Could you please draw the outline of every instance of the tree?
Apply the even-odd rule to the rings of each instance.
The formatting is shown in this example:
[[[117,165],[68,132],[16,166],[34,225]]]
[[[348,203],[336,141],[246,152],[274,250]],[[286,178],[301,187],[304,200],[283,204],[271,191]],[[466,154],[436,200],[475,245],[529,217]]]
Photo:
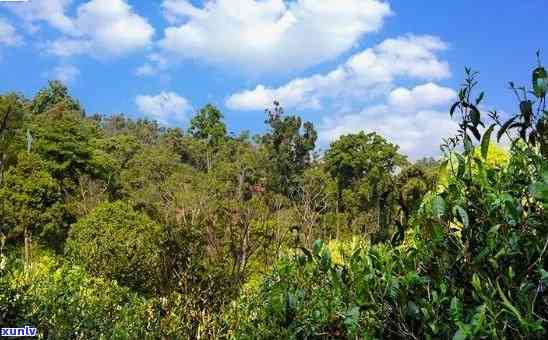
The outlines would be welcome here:
[[[0,184],[2,186],[4,169],[9,161],[10,155],[15,153],[9,151],[14,143],[14,139],[16,135],[22,127],[23,125],[24,112],[23,99],[14,93],[0,96]]]
[[[273,168],[272,173],[271,186],[277,192],[282,193],[288,196],[292,196],[297,186],[298,178],[307,167],[312,163],[313,157],[312,153],[314,149],[317,138],[317,133],[312,123],[308,122],[302,124],[301,118],[297,116],[290,116],[284,117],[284,110],[278,102],[274,102],[274,107],[266,111],[268,116],[266,122],[270,127],[270,131],[262,137],[262,143],[266,150],[270,162]]]
[[[211,169],[213,156],[216,152],[218,147],[226,138],[227,133],[225,124],[222,120],[223,116],[222,112],[218,110],[215,106],[208,104],[198,112],[196,116],[192,118],[188,131],[189,134],[195,138],[205,141],[206,145],[206,168],[208,172]]]
[[[62,243],[68,229],[68,220],[63,204],[63,194],[57,181],[49,174],[43,161],[35,154],[28,154],[24,152],[18,156],[17,166],[11,167],[6,171],[4,184],[0,189],[0,199],[1,205],[0,209],[1,232],[7,233],[8,238],[18,240],[34,235],[43,243],[57,247]]]
[[[142,292],[153,292],[162,286],[164,275],[160,272],[162,257],[162,228],[143,213],[135,211],[129,204],[119,201],[112,203],[104,203],[73,225],[65,248],[68,256],[77,263],[84,265],[93,275],[102,275]]]
[[[54,117],[35,115],[29,125],[29,129],[34,141],[31,151],[38,154],[47,163],[50,173],[57,179],[64,182],[69,192],[72,185],[77,182],[78,175],[87,174],[93,177],[108,180],[111,170],[107,164],[98,161],[94,158],[97,139],[99,135],[97,124],[82,117],[73,111],[60,111],[62,115]]]
[[[360,210],[369,210],[374,206],[377,211],[377,225],[382,232],[381,227],[386,227],[391,219],[391,215],[389,207],[393,188],[393,175],[398,166],[403,166],[406,162],[406,158],[398,153],[398,147],[388,142],[377,133],[360,133],[343,136],[331,145],[325,156],[326,167],[337,183],[339,200],[358,202]],[[351,208],[348,203],[342,208],[347,209]],[[342,199],[344,193],[347,199]],[[385,214],[381,215],[383,209]]]
[[[30,111],[34,114],[41,114],[57,107],[61,107],[65,110],[78,112],[82,115],[85,114],[78,101],[72,98],[69,94],[68,89],[65,85],[58,81],[49,81],[47,87],[40,90],[30,104]]]
[[[141,150],[127,163],[127,167],[121,172],[121,183],[124,194],[131,199],[134,204],[145,209],[152,217],[157,213],[153,208],[154,203],[160,199],[160,192],[159,187],[175,172],[181,169],[182,164],[179,163],[178,157],[168,146],[159,144],[145,147]]]
[[[208,103],[205,107],[200,110],[196,116],[192,118],[188,131],[193,137],[200,139],[204,139],[211,140],[215,144],[216,144],[223,140],[226,136],[226,125],[222,122],[223,114],[216,107]]]

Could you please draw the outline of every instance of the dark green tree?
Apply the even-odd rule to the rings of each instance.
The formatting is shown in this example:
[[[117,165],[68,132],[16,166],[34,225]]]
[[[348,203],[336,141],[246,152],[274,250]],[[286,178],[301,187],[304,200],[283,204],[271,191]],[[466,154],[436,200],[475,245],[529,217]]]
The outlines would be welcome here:
[[[272,167],[271,181],[270,185],[274,191],[290,196],[294,195],[299,177],[302,173],[313,161],[313,152],[317,138],[317,133],[312,123],[306,121],[303,125],[301,118],[297,116],[284,116],[284,110],[278,102],[274,102],[274,108],[266,110],[267,116],[265,123],[270,126],[270,131],[265,134],[262,138],[262,143],[265,148]]]
[[[351,209],[353,205],[358,204],[358,210],[369,211],[374,207],[376,210],[378,231],[383,233],[390,222],[394,188],[393,176],[397,168],[406,164],[406,158],[398,152],[398,147],[388,142],[378,134],[361,132],[357,134],[345,135],[331,145],[325,156],[326,167],[337,183],[339,200],[344,203],[342,209]]]
[[[15,136],[19,133],[23,126],[24,112],[24,103],[22,98],[16,94],[13,93],[0,96],[0,186],[2,182],[4,170],[10,159],[15,157],[15,152],[13,149]]]
[[[64,206],[62,190],[58,182],[50,175],[44,162],[35,154],[28,154],[24,152],[19,154],[17,166],[12,166],[6,171],[4,184],[0,189],[0,231],[7,235],[9,239],[21,240],[25,237],[32,237],[41,243],[55,246],[59,246],[65,238],[68,227],[66,213]]]
[[[49,81],[48,86],[40,90],[30,104],[30,111],[34,114],[41,114],[60,106],[65,110],[71,111],[75,111],[83,115],[84,112],[78,101],[71,97],[69,94],[68,88],[62,83],[58,81]]]

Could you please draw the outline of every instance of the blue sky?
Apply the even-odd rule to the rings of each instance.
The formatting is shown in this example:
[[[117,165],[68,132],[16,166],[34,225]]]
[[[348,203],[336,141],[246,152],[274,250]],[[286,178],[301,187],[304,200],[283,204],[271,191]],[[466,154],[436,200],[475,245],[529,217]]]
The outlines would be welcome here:
[[[508,80],[528,85],[530,71],[535,65],[535,50],[546,49],[548,28],[543,17],[548,11],[548,2],[540,0],[515,1],[337,0],[213,0],[207,1],[167,0],[147,1],[125,0],[31,0],[27,2],[0,2],[0,92],[16,90],[30,97],[50,79],[59,79],[68,84],[72,94],[80,100],[88,113],[123,113],[132,117],[147,116],[172,126],[185,127],[196,110],[207,103],[214,103],[224,112],[230,131],[264,131],[264,108],[274,99],[279,100],[289,113],[296,113],[313,122],[319,131],[321,148],[342,134],[363,130],[379,132],[400,146],[413,159],[437,154],[441,137],[451,135],[456,124],[447,118],[447,109],[461,80],[464,66],[470,66],[481,72],[481,88],[487,92],[485,108],[509,112],[515,107],[514,99],[506,88]]]

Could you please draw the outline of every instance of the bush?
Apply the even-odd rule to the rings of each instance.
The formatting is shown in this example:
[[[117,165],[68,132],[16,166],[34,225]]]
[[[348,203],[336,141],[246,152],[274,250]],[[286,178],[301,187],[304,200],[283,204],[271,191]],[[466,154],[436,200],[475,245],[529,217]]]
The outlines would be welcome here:
[[[153,292],[156,287],[161,287],[162,279],[162,268],[161,264],[162,250],[162,228],[144,214],[134,211],[132,207],[126,203],[120,201],[113,203],[104,203],[72,226],[66,246],[66,254],[76,263],[81,264],[94,275],[102,275],[142,292]]]
[[[538,339],[546,337],[548,326],[548,255],[548,226],[546,212],[548,200],[548,162],[537,143],[532,102],[524,98],[520,105],[521,112],[504,125],[495,113],[490,114],[494,122],[481,136],[477,128],[485,123],[478,107],[484,95],[471,102],[476,75],[467,69],[467,79],[451,114],[461,113],[460,129],[457,136],[448,140],[442,147],[446,160],[440,168],[449,173],[438,190],[427,194],[411,221],[412,229],[407,230],[401,246],[379,244],[372,247],[360,247],[348,253],[345,259],[334,264],[330,250],[317,240],[313,250],[301,249],[302,253],[282,261],[253,294],[243,296],[226,316],[226,323],[236,338],[400,338],[446,338],[461,339],[484,338]],[[499,152],[494,163],[490,137],[498,125],[498,140],[507,130],[513,140],[509,156]],[[474,146],[473,138],[479,142],[479,146]]]

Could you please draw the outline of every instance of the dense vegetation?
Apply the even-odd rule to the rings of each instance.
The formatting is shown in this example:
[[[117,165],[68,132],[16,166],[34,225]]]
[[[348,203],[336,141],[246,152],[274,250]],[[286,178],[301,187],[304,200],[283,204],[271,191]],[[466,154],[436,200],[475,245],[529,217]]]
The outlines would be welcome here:
[[[449,114],[460,122],[458,134],[443,141],[441,160],[426,159],[411,163],[398,147],[374,132],[341,136],[323,155],[315,154],[317,134],[312,124],[286,114],[278,102],[267,112],[265,135],[229,134],[221,111],[209,104],[191,120],[187,131],[159,126],[156,122],[116,116],[88,115],[62,84],[52,81],[31,100],[13,92],[0,97],[0,326],[36,326],[42,338],[88,339],[187,338],[283,339],[450,338],[545,338],[548,334],[548,218],[548,114],[545,100],[548,81],[544,68],[534,69],[532,92],[510,85],[519,100],[519,113],[504,120],[495,112],[480,112],[484,94],[477,92],[477,74],[467,69],[465,82]],[[495,144],[501,138],[510,142],[509,151]]]

